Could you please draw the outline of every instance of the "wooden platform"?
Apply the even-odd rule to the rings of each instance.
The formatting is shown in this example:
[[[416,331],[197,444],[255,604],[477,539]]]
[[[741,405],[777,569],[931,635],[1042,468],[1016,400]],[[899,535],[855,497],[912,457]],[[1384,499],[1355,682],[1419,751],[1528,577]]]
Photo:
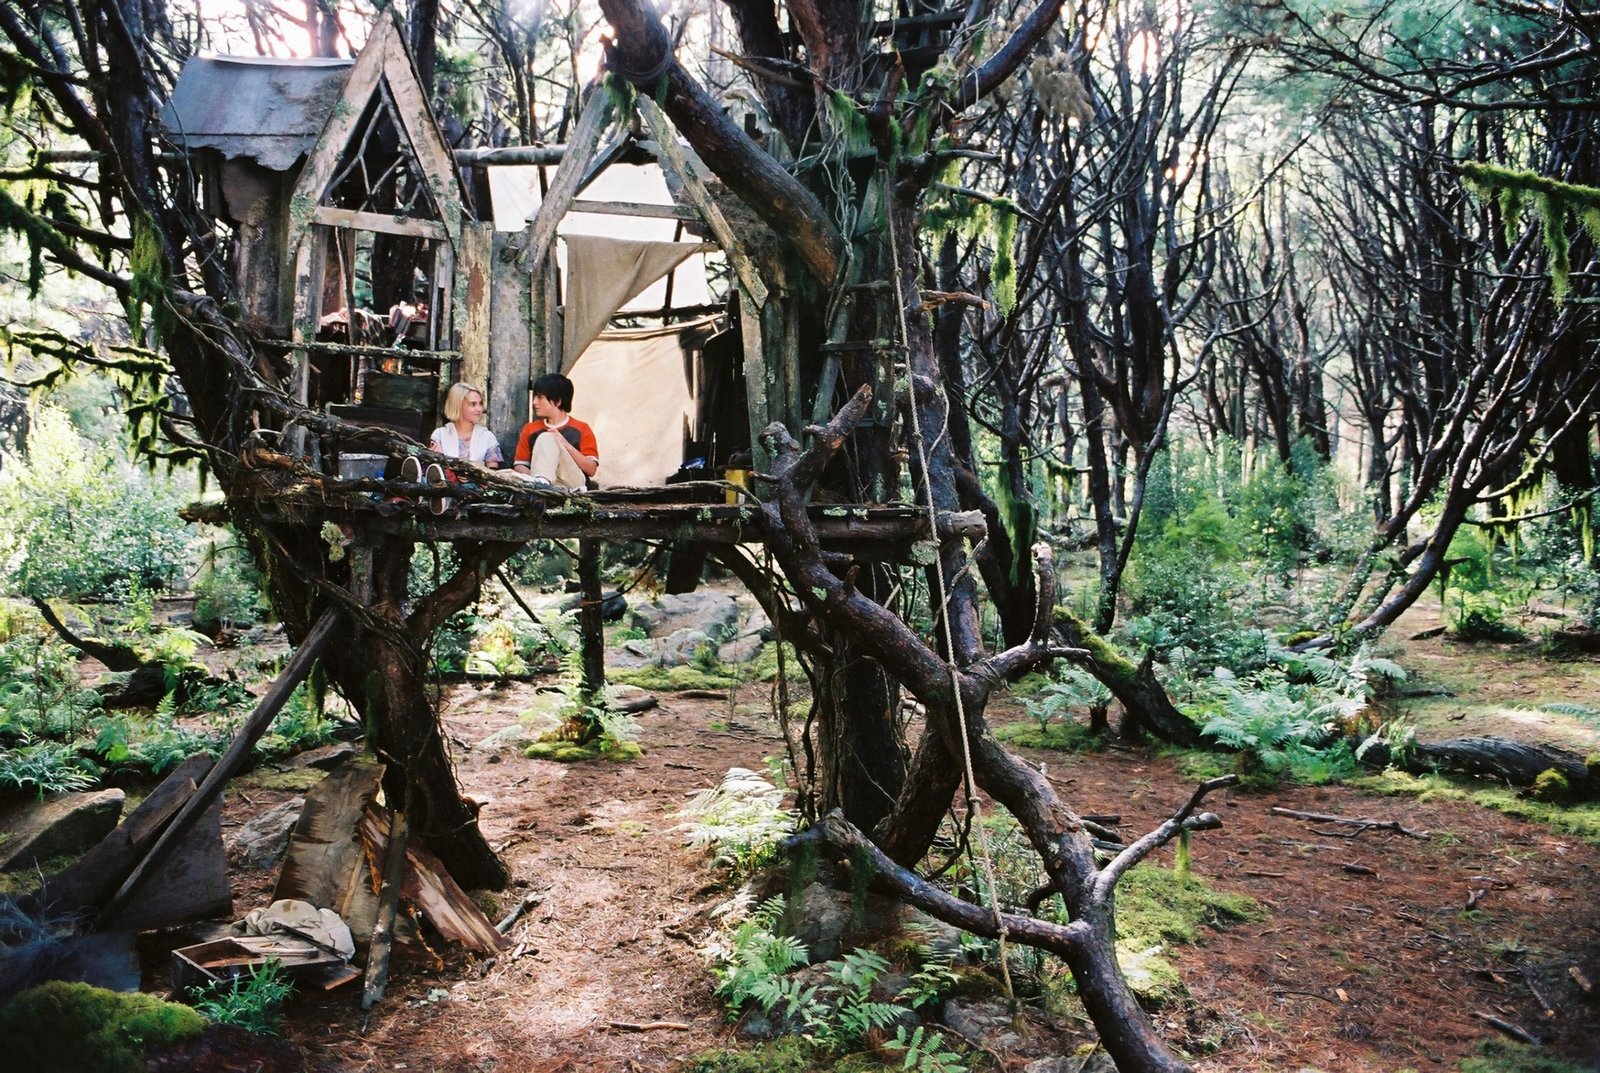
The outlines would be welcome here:
[[[607,541],[667,540],[711,544],[761,543],[764,539],[763,506],[754,500],[734,505],[725,503],[726,485],[709,482],[642,489],[607,489],[585,494],[562,494],[496,483],[463,490],[442,515],[432,512],[432,489],[415,497],[394,495],[395,482],[327,479],[314,485],[284,488],[265,505],[264,520],[325,520],[421,541],[493,541],[522,543],[534,540],[579,538]],[[932,553],[928,511],[908,504],[817,504],[807,511],[824,548],[878,561],[926,562]],[[980,514],[944,514],[939,520],[940,535],[979,538],[986,532]]]

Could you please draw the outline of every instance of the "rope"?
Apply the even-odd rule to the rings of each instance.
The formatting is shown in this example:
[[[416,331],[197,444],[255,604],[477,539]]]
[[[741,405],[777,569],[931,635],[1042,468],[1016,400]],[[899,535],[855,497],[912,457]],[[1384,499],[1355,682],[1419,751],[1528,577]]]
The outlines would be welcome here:
[[[999,962],[1008,1001],[1015,1007],[1016,998],[1008,964],[1007,942],[1008,934],[1000,908],[991,852],[975,788],[975,774],[972,760],[967,719],[950,625],[948,593],[941,562],[932,570],[937,586],[946,663],[961,731],[960,735],[968,809],[977,838],[984,879],[987,883],[997,931]],[[918,451],[930,534],[937,540],[937,513],[931,486],[928,455],[920,424],[913,373],[909,361],[909,333],[901,280],[894,212],[887,192],[890,188],[889,176],[884,168],[881,184],[884,193],[894,297],[902,350],[907,356],[907,393],[913,440]]]

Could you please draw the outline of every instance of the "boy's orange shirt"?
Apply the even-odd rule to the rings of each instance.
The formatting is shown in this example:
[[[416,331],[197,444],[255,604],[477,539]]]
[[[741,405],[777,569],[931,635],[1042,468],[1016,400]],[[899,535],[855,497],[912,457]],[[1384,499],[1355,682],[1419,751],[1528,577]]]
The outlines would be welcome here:
[[[578,419],[569,416],[566,423],[558,429],[550,429],[543,418],[536,418],[524,426],[519,437],[513,462],[527,465],[531,459],[532,443],[539,435],[553,431],[561,435],[582,455],[599,460],[597,441],[591,427]]]

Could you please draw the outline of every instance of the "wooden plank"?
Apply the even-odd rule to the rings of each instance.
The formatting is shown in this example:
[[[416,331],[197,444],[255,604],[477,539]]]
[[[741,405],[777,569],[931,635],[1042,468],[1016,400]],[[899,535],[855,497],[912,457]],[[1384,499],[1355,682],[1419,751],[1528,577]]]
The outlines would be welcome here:
[[[450,236],[445,226],[435,220],[411,217],[405,217],[318,205],[312,211],[312,221],[317,224],[333,227],[439,240],[448,240]]]
[[[361,816],[377,794],[384,770],[382,763],[358,762],[341,766],[309,790],[273,894],[273,901],[291,898],[334,910],[350,927],[359,951],[369,941],[378,912],[371,863],[356,832]]]
[[[464,222],[463,207],[466,203],[465,193],[456,170],[454,157],[446,140],[440,131],[430,104],[430,93],[420,82],[402,35],[386,39],[383,57],[384,77],[414,157],[420,165],[421,178],[426,185],[433,203],[446,229],[452,247],[459,248]]]
[[[118,913],[103,915],[98,925],[99,929],[139,931],[173,926],[195,920],[215,917],[232,918],[232,898],[226,858],[221,837],[221,801],[214,798],[203,813],[185,831],[161,868],[156,871]]]
[[[490,382],[491,264],[494,231],[492,223],[471,224],[464,228],[459,272],[460,290],[458,321],[460,325],[461,379],[483,388],[486,413],[492,411],[493,393]]]
[[[477,906],[450,876],[442,863],[418,843],[411,841],[406,848],[406,864],[401,892],[443,937],[484,955],[492,955],[508,944],[507,938],[499,934]],[[385,824],[376,807],[369,807],[362,817],[360,831],[370,858],[386,860],[388,835]]]
[[[529,277],[506,256],[513,236],[499,232],[493,234],[489,265],[488,340],[488,425],[499,437],[508,462],[521,428],[528,416],[528,392],[531,370],[537,361],[531,348],[532,336],[530,317],[531,294]]]
[[[293,692],[309,673],[343,618],[339,608],[329,607],[304,637],[291,658],[225,752],[158,838],[140,863],[106,904],[100,916],[101,921],[114,919],[151,873],[160,868],[182,840],[187,830],[220,795],[225,784],[242,766],[254,745],[267,730]]]
[[[743,365],[746,386],[747,414],[751,439],[752,469],[770,473],[772,466],[772,456],[761,442],[761,432],[771,420],[767,390],[768,372],[765,353],[762,342],[762,306],[756,303],[752,296],[741,290],[740,299],[740,334],[744,358]]]
[[[384,996],[394,937],[394,927],[403,880],[410,836],[410,829],[404,812],[394,812],[389,827],[385,850],[381,886],[378,896],[378,912],[369,949],[363,988],[362,1009],[369,1010]]]
[[[111,895],[135,866],[161,828],[193,793],[214,762],[208,755],[198,754],[187,759],[169,773],[151,794],[113,831],[95,847],[61,872],[45,880],[28,904],[41,914],[53,918],[72,915],[97,905]]]
[[[692,210],[673,205],[663,205],[629,202],[610,202],[576,199],[570,203],[568,211],[576,213],[601,214],[660,219],[671,219],[697,223],[701,222],[700,216]]]
[[[665,115],[651,97],[640,94],[636,100],[658,142],[660,163],[673,171],[681,182],[683,192],[724,250],[744,291],[751,295],[758,309],[767,303],[767,289],[740,241],[711,197],[703,182],[688,162]]]
[[[523,253],[524,263],[536,272],[549,251],[561,219],[568,211],[613,110],[613,102],[609,91],[596,79],[586,87],[587,98],[565,154],[552,179],[549,188],[528,226],[528,241]]]

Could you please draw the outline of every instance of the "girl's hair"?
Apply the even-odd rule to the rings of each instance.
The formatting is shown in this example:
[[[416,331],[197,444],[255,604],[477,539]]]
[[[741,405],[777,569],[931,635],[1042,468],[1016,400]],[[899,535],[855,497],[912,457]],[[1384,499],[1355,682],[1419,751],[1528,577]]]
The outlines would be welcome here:
[[[465,382],[458,382],[451,385],[446,394],[443,404],[443,414],[446,420],[453,422],[459,420],[467,396],[471,393],[476,393],[483,397],[483,391],[475,385]]]

